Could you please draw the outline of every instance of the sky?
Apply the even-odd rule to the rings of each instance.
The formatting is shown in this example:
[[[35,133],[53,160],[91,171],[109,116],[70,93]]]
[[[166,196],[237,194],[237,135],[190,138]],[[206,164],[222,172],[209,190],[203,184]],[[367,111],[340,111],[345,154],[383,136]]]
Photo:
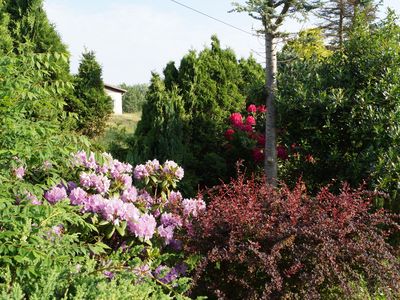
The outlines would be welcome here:
[[[250,34],[260,25],[245,13],[228,13],[232,9],[231,0],[177,0],[177,1],[241,29],[239,30],[226,25],[188,9],[170,0],[45,0],[45,9],[50,20],[55,26],[63,41],[67,45],[71,55],[71,72],[76,73],[82,53],[85,49],[95,51],[98,62],[102,65],[104,82],[109,84],[118,85],[122,83],[131,84],[148,83],[151,77],[151,72],[161,73],[166,64],[170,61],[175,61],[177,66],[182,57],[191,49],[199,51],[210,44],[212,34],[216,34],[224,47],[231,47],[239,57],[247,57],[251,54],[262,64],[264,45],[262,39]],[[383,0],[383,4],[378,15],[383,18],[387,7],[392,7],[400,16],[400,0]],[[310,23],[301,23],[288,19],[283,26],[286,31],[293,32],[309,27]]]

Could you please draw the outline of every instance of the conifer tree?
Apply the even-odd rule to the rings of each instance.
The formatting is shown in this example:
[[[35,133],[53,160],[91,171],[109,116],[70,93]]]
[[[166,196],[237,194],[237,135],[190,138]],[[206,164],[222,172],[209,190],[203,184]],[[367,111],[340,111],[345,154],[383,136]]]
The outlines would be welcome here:
[[[347,38],[350,31],[356,19],[359,14],[365,14],[363,20],[370,23],[374,21],[376,17],[376,13],[378,5],[375,0],[325,0],[321,6],[317,11],[316,15],[322,20],[320,26],[324,31],[325,35],[330,41],[332,45],[342,47],[344,42]]]
[[[112,112],[112,100],[105,92],[102,77],[102,69],[100,65],[96,60],[94,52],[90,51],[82,54],[82,58],[79,66],[78,73],[75,77],[74,83],[75,89],[75,94],[76,98],[68,104],[69,111],[76,113],[78,116],[78,129],[84,134],[88,136],[93,137],[102,133],[105,127],[107,119]]]

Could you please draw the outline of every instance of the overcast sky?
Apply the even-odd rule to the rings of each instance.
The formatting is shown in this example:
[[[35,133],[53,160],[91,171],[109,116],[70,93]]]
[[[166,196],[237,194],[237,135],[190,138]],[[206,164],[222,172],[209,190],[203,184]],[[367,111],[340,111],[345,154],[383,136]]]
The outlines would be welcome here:
[[[129,83],[127,84],[146,83],[150,80],[152,71],[161,72],[166,63],[172,60],[178,62],[189,49],[201,50],[205,45],[209,45],[211,35],[217,34],[223,45],[232,48],[239,57],[247,57],[252,53],[257,60],[262,62],[263,42],[254,36],[215,21],[181,6],[169,0],[45,0],[45,7],[50,21],[54,23],[64,42],[68,45],[71,56],[71,72],[76,72],[81,55],[85,48],[95,51],[98,62],[102,65],[104,82],[111,84]],[[248,32],[258,27],[258,23],[245,14],[227,13],[232,8],[230,0],[178,0],[178,2],[185,4]],[[380,16],[383,16],[388,6],[394,9],[400,16],[400,0],[383,0]],[[309,26],[304,24],[297,24],[291,20],[286,20],[285,29],[291,32]]]

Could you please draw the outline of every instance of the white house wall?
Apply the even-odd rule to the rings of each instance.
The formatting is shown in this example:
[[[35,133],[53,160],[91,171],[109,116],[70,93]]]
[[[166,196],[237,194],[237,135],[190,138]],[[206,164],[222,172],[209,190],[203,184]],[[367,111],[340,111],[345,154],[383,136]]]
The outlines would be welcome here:
[[[113,101],[113,105],[114,109],[113,110],[114,114],[122,114],[122,93],[113,91],[106,89],[106,93],[111,97]]]

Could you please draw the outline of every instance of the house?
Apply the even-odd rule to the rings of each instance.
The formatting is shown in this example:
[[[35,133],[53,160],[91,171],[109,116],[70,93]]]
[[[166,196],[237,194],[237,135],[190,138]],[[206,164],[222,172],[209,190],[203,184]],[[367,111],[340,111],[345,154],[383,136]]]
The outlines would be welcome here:
[[[108,95],[112,98],[113,102],[113,113],[119,115],[123,113],[122,108],[122,98],[123,94],[127,92],[127,91],[118,87],[107,84],[104,84],[105,91],[107,95]]]

